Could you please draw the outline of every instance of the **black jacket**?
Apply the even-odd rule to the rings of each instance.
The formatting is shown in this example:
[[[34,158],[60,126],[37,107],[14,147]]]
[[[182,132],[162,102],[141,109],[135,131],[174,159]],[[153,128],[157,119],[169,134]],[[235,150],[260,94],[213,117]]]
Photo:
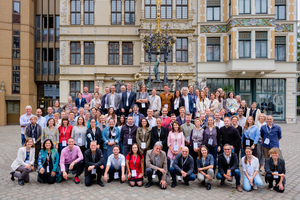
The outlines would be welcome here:
[[[226,144],[232,145],[235,149],[240,149],[241,141],[240,133],[239,133],[237,129],[232,126],[230,126],[227,128],[224,126],[220,128],[221,142],[222,146],[224,146]]]
[[[101,150],[97,148],[95,154],[96,154],[95,159],[95,163],[93,162],[91,149],[86,150],[84,154],[86,168],[85,169],[85,176],[89,174],[90,173],[92,172],[90,171],[88,171],[88,167],[94,165],[96,170],[98,168],[102,165],[104,165],[104,161],[103,154]]]
[[[162,141],[163,148],[162,150],[166,152],[167,152],[168,148],[167,143],[168,133],[167,128],[166,128],[162,126],[161,125],[160,141]],[[155,143],[158,141],[159,141],[158,133],[158,129],[156,125],[155,127],[152,127],[151,134],[151,145],[153,149]]]
[[[278,157],[277,169],[275,169],[274,161],[273,161],[272,157],[268,158],[266,160],[265,168],[265,172],[268,174],[270,174],[275,171],[278,171],[278,174],[286,174],[285,161],[283,159],[279,158]],[[284,177],[283,183],[285,183],[285,179]]]
[[[225,157],[224,153],[223,153],[218,156],[218,169],[221,175],[226,174],[228,169],[230,169],[232,173],[235,169],[239,169],[239,164],[238,160],[237,155],[236,153],[231,153],[231,157],[229,165],[228,166],[227,161]]]
[[[132,109],[133,109],[133,106],[136,102],[136,93],[131,91],[130,95],[128,99],[128,105],[129,105],[128,107]],[[127,106],[126,107],[127,97],[127,90],[122,93],[121,105],[121,109],[123,108],[124,110]]]
[[[185,102],[183,98],[181,97],[179,97],[179,107],[178,106],[177,110],[179,113],[179,109],[180,107],[185,106]],[[174,113],[174,103],[176,98],[174,97],[176,96],[174,96],[171,102],[171,113]]]
[[[95,135],[93,132],[91,126],[88,130],[87,128],[86,138],[87,142],[87,147],[89,150],[90,146],[90,142],[95,140],[97,141],[97,145],[103,146],[102,145],[102,132],[99,127],[94,127],[96,128],[95,133]],[[90,138],[90,137],[93,139],[92,141]]]

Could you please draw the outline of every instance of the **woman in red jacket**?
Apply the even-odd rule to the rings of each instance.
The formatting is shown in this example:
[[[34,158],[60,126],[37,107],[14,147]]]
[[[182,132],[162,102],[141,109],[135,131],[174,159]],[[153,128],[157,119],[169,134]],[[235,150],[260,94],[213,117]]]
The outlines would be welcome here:
[[[69,125],[69,121],[67,117],[63,117],[62,121],[61,122],[61,126],[58,127],[59,135],[59,154],[63,148],[67,146],[67,142],[70,137],[71,137],[72,129],[73,129],[72,125]]]

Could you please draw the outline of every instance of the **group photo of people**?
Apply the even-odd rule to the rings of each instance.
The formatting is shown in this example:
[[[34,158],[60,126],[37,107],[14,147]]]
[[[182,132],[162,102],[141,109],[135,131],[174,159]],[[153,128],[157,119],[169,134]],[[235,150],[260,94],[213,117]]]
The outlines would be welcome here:
[[[39,107],[35,112],[30,105],[25,107],[26,113],[20,117],[21,135],[21,145],[15,159],[11,165],[12,170],[10,174],[11,180],[22,186],[26,185],[30,180],[30,172],[36,172],[36,181],[46,184],[56,184],[71,179],[78,185],[82,180],[85,186],[97,184],[101,187],[110,186],[105,183],[116,182],[127,183],[132,187],[136,186],[148,188],[155,185],[161,189],[181,187],[187,187],[194,181],[198,181],[203,189],[210,190],[220,184],[226,188],[227,183],[235,181],[235,185],[238,192],[255,190],[260,187],[282,193],[285,191],[285,182],[286,167],[280,148],[282,133],[280,126],[275,124],[272,116],[266,114],[257,107],[257,102],[252,102],[250,106],[238,95],[231,91],[227,92],[221,88],[211,92],[207,86],[202,90],[196,89],[191,85],[171,93],[168,85],[164,85],[163,91],[156,90],[148,91],[146,85],[141,85],[138,92],[133,92],[131,82],[121,86],[121,93],[116,93],[115,84],[105,88],[105,94],[99,93],[99,87],[95,87],[94,93],[89,93],[89,88],[85,87],[83,93],[78,92],[76,99],[69,96],[65,105],[61,105],[59,100],[54,101],[53,107],[48,107],[46,113]]]

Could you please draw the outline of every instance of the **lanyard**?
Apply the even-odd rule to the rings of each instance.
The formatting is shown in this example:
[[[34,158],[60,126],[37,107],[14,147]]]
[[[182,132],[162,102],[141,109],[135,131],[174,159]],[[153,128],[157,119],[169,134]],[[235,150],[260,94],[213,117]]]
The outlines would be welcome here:
[[[209,109],[210,107],[211,109],[211,106],[213,102],[212,100],[210,103]]]
[[[158,129],[158,134],[159,140],[160,142],[161,129]]]
[[[186,158],[184,162],[183,161],[183,155],[182,158],[182,168],[186,162],[188,158],[188,155]]]
[[[71,162],[72,164],[73,158],[72,159],[73,154],[73,150],[74,150],[73,148],[70,155],[70,151],[68,151],[68,153],[70,157]],[[70,149],[69,148],[69,150],[70,150]]]
[[[62,127],[63,129],[63,136],[65,137],[66,132],[68,127],[67,126],[65,130],[64,128],[66,127]]]
[[[133,156],[133,159],[134,167],[135,169],[136,159],[137,161],[137,156]]]
[[[174,132],[176,138],[175,139],[176,144],[177,146],[177,142],[179,133],[179,131],[176,136],[176,132]]]
[[[252,155],[249,161],[248,157],[247,156],[247,160],[250,166],[251,166],[251,162],[253,157]]]
[[[34,139],[34,133],[36,126],[35,124],[34,128],[31,124],[32,128],[32,136]]]
[[[49,166],[50,159],[51,153],[48,153],[47,156],[47,165]]]
[[[179,98],[176,98],[175,101],[176,106],[177,105],[179,101]]]
[[[208,127],[210,134],[210,138],[212,138],[212,133],[213,127],[211,131],[209,127]]]
[[[266,127],[268,134],[268,139],[270,137],[270,133],[271,133],[272,128],[271,126],[270,131],[268,125],[266,123]]]
[[[131,138],[131,127],[129,127],[129,138]]]
[[[167,119],[167,117],[163,118],[165,117],[162,117],[162,120],[164,127]],[[164,118],[165,120],[166,121],[163,120]]]
[[[199,130],[195,129],[194,130],[196,134],[196,136],[195,140],[198,142],[201,138],[200,136],[202,135],[198,135],[201,133],[201,126]]]

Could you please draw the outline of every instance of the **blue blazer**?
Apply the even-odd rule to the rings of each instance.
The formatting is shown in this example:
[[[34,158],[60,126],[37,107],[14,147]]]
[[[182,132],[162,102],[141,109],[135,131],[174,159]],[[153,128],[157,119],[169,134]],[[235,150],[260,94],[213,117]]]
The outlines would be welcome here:
[[[133,108],[133,106],[136,102],[136,93],[131,91],[128,101],[129,106],[132,110]],[[121,109],[123,108],[124,110],[127,106],[126,107],[127,95],[127,90],[122,93],[121,105]]]
[[[193,99],[190,95],[186,95],[188,96],[189,104],[189,113],[192,114],[194,110],[193,104],[194,105]],[[182,94],[182,97],[184,100],[183,96]]]
[[[75,105],[79,110],[80,107],[84,108],[84,105],[87,104],[86,99],[84,98],[81,99],[81,104],[79,104],[79,98],[76,98],[75,101]]]
[[[105,102],[105,99],[107,95],[105,93],[102,98],[101,105],[101,109],[104,113],[105,108],[105,104],[107,104],[107,102]]]
[[[107,143],[108,143],[110,138],[109,137],[109,128],[111,127],[107,126],[109,127],[105,127],[102,132],[103,148],[103,149],[107,149],[108,145]],[[119,128],[115,127],[114,126],[114,131],[116,134],[115,139],[114,137],[114,141],[117,143],[115,144],[119,144],[121,133],[120,135],[120,131]]]

